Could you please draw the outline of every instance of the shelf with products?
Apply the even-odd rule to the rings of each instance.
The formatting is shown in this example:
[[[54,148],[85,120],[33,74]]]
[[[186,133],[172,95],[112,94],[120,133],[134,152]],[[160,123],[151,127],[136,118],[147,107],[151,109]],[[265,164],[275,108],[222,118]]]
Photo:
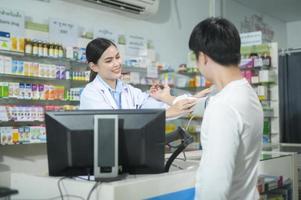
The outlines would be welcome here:
[[[30,62],[24,60],[17,60],[10,57],[1,56],[0,52],[0,73],[1,77],[6,78],[17,79],[30,79],[44,81],[53,81],[68,82],[70,79],[75,80],[84,81],[88,81],[90,72],[87,70],[79,70],[71,66],[67,63],[61,64],[47,63],[34,61]]]
[[[175,73],[175,71],[173,70],[168,69],[164,70],[160,70],[159,68],[158,72],[159,74],[170,73]]]
[[[45,126],[41,125],[37,125],[33,126],[29,125],[22,125],[17,127],[13,126],[0,127],[0,145],[6,145],[27,144],[46,143],[46,131]]]
[[[191,72],[193,73],[188,72],[188,73],[184,72],[178,75],[183,75],[190,78],[189,80],[186,78],[179,78],[175,75],[179,74],[177,73],[173,70],[170,69],[166,70],[158,70],[158,78],[150,78],[146,77],[147,69],[145,68],[133,67],[123,66],[123,80],[128,83],[143,90],[148,90],[149,88],[153,83],[153,82],[157,82],[163,85],[164,83],[168,83],[172,90],[172,93],[178,94],[178,92],[174,92],[174,90],[184,90],[193,93],[200,91],[206,88],[210,85],[204,78],[202,78],[199,72]],[[191,76],[194,75],[196,76]]]
[[[201,121],[203,119],[202,116],[194,116],[188,115],[190,116],[186,116],[180,117],[180,119],[189,120]]]
[[[11,127],[18,126],[16,127],[21,126],[30,126],[39,125],[43,124],[43,121],[16,121],[11,120],[7,121],[0,121],[1,123],[0,129],[2,127],[4,127],[13,126]]]
[[[14,104],[31,105],[48,105],[52,104],[59,105],[64,105],[68,104],[75,105],[79,104],[79,101],[77,100],[49,100],[31,99],[26,99],[8,98],[0,98],[0,104]]]
[[[170,77],[165,75],[165,76],[159,79],[164,80],[164,82],[168,82],[169,84],[173,84],[173,86],[172,88],[175,93],[176,96],[183,94],[183,91],[187,91],[193,94],[209,87],[209,84],[207,84],[204,78],[200,77],[197,78],[195,77],[189,79],[180,77],[176,77],[172,76]]]
[[[126,65],[122,65],[122,73],[129,73],[134,72],[146,74],[147,72],[147,68],[139,67],[135,67]]]
[[[64,104],[60,106],[58,105],[48,105],[50,104],[41,105],[33,104],[27,105],[21,104],[23,105],[17,104],[13,105],[11,101],[10,104],[5,105],[1,103],[0,110],[0,145],[26,144],[39,143],[46,143],[46,133],[44,123],[44,112],[49,111],[68,110],[72,110],[77,109],[77,106]]]
[[[70,59],[71,58],[61,57],[48,57],[35,55],[29,54],[22,52],[11,51],[5,50],[0,50],[0,55],[14,58],[15,59],[21,59],[27,61],[32,61],[32,60],[45,63],[67,63],[75,65],[88,65],[84,62],[82,62]]]
[[[44,113],[48,111],[56,111],[73,110],[77,109],[77,106],[68,104],[69,105],[63,104],[65,105],[39,105],[33,104],[35,105],[15,104],[1,104],[0,109],[0,121],[3,122],[15,124],[22,123],[38,123],[36,122],[43,123],[44,121]],[[1,123],[1,127],[2,126],[6,124]]]
[[[79,104],[79,95],[82,87],[86,82],[88,74],[82,69],[73,68],[73,65],[84,65],[83,63],[65,58],[55,58],[31,55],[20,52],[4,51],[0,49],[0,103],[1,107],[0,118],[1,123],[0,130],[0,145],[11,144],[17,144],[46,143],[46,138],[45,131],[37,131],[37,129],[45,130],[44,123],[44,112],[54,110],[70,110],[77,109]],[[3,112],[3,108],[7,107],[8,113]],[[23,139],[26,134],[31,137]],[[23,128],[28,133],[23,133]],[[38,115],[41,118],[37,119]]]
[[[44,77],[30,76],[18,75],[12,74],[8,74],[0,73],[1,82],[2,81],[6,81],[10,80],[21,81],[27,80],[33,82],[42,82],[40,81],[47,82],[53,82],[55,84],[65,84],[70,80],[62,79],[50,78]]]
[[[264,113],[264,122],[263,139],[263,143],[280,143],[279,135],[273,135],[270,133],[279,133],[279,113],[278,80],[278,48],[276,43],[266,44],[242,47],[241,50],[242,59],[241,60],[240,67],[242,75],[248,80],[257,94],[260,101],[262,105]]]
[[[177,74],[181,75],[190,76],[194,76],[201,75],[201,73],[199,72],[190,72],[182,71],[178,71]]]

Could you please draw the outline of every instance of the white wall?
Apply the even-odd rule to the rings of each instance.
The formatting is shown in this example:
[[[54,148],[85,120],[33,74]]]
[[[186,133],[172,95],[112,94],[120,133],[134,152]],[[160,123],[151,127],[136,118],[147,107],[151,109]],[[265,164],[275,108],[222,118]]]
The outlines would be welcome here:
[[[209,0],[191,0],[187,1],[179,0],[161,0],[161,3],[158,15],[154,16],[147,20],[137,19],[116,14],[107,11],[85,7],[65,1],[59,0],[49,0],[49,3],[35,0],[0,0],[0,6],[4,8],[17,9],[25,12],[26,18],[30,19],[34,22],[43,23],[48,23],[48,18],[55,18],[64,19],[79,25],[89,31],[93,31],[93,27],[110,26],[114,26],[123,32],[128,33],[135,33],[149,39],[153,39],[155,48],[160,56],[160,61],[171,64],[175,67],[182,63],[186,63],[188,48],[188,40],[193,27],[200,21],[208,16]],[[46,144],[34,144],[32,145],[0,146],[0,175],[5,174],[9,176],[9,172],[43,173],[47,172]],[[0,185],[8,182],[9,177],[6,179],[0,179]]]
[[[175,67],[184,62],[186,62],[186,56],[188,49],[188,40],[190,32],[195,24],[202,19],[208,16],[208,9],[209,5],[208,0],[189,0],[189,2],[178,0],[161,0],[158,14],[148,19],[143,20],[136,18],[127,17],[98,8],[97,9],[72,3],[69,2],[74,2],[77,0],[69,0],[65,1],[59,0],[49,0],[49,3],[35,0],[27,0],[23,1],[17,0],[0,0],[1,4],[1,7],[17,9],[24,11],[26,16],[35,22],[44,23],[48,23],[48,18],[55,18],[64,19],[74,23],[84,28],[85,30],[93,32],[94,27],[103,27],[114,26],[122,33],[134,33],[143,36],[148,39],[152,39],[159,56],[160,61],[170,64]]]
[[[239,30],[240,30],[241,23],[245,17],[249,17],[255,14],[255,15],[259,15],[263,17],[263,21],[271,27],[271,28],[274,32],[274,38],[273,42],[277,42],[279,48],[286,48],[287,44],[287,40],[286,23],[278,19],[269,16],[252,9],[249,8],[232,0],[225,0],[224,3],[225,7],[224,12],[224,17],[228,19],[234,23]]]
[[[296,22],[291,22],[287,23],[287,48],[301,48],[301,36],[300,38],[301,32],[301,21],[294,21]]]

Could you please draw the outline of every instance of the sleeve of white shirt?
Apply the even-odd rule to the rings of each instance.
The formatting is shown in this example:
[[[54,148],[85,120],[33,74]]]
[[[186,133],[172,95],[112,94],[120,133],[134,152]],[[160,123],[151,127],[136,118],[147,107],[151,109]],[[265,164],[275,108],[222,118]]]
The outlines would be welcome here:
[[[215,199],[224,200],[228,199],[230,189],[235,168],[235,161],[240,141],[240,133],[242,125],[241,118],[237,111],[227,105],[225,105],[216,102],[215,104],[210,106],[206,112],[205,116],[207,123],[205,128],[206,132],[206,143],[203,147],[202,157],[200,163],[197,175],[196,190],[196,199],[205,200],[217,200]]]

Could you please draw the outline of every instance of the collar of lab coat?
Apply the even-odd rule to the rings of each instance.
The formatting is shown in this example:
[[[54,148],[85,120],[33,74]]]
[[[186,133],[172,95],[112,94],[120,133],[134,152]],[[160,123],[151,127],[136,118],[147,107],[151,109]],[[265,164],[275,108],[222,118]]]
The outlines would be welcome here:
[[[100,80],[98,81],[107,88],[109,88],[107,89],[111,92],[116,92],[121,93],[123,89],[123,84],[121,80],[119,79],[116,80],[116,88],[114,89],[109,86],[98,74],[96,78]]]
[[[99,76],[99,78],[97,77],[93,80],[93,84],[101,94],[103,94],[105,100],[108,104],[112,106],[113,109],[118,109],[118,107],[114,99],[113,98],[109,89],[110,88]],[[129,90],[127,84],[123,83],[120,79],[118,79],[119,83],[121,86],[121,93],[126,92]]]

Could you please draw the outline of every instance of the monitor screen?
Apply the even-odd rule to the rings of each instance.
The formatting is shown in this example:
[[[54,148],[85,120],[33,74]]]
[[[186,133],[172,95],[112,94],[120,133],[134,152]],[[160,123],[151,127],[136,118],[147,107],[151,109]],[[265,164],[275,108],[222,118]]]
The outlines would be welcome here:
[[[118,115],[119,157],[119,163],[122,167],[122,172],[134,174],[140,174],[159,173],[164,172],[165,127],[165,110],[148,109],[146,110],[83,110],[56,112],[46,112],[45,117],[47,140],[48,168],[50,176],[76,176],[93,174],[93,161],[94,155],[93,151],[94,125],[94,115]]]

